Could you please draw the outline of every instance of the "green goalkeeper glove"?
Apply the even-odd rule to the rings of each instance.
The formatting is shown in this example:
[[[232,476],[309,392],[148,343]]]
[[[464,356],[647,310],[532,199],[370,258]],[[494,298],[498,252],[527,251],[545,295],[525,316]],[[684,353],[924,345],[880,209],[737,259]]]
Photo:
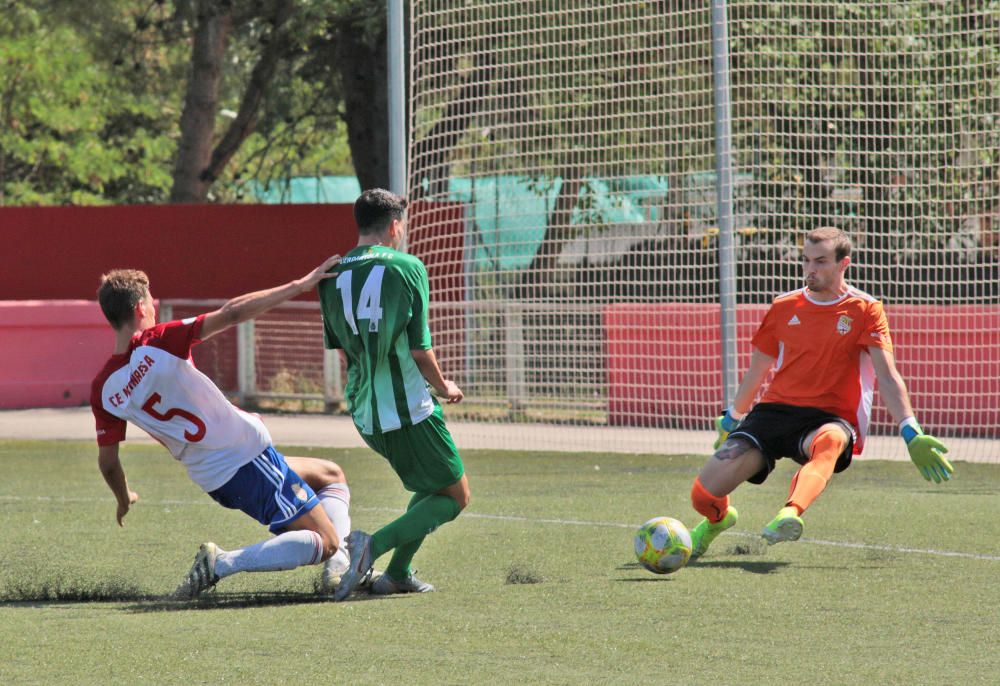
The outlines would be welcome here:
[[[937,483],[949,480],[954,469],[950,462],[943,455],[949,451],[944,443],[932,436],[924,434],[914,418],[910,417],[903,421],[900,426],[900,433],[906,443],[908,451],[912,461],[927,481],[933,480]]]
[[[726,440],[730,432],[735,429],[741,421],[732,416],[732,408],[729,408],[720,416],[714,420],[714,424],[715,428],[718,433],[717,439],[713,445],[713,449],[717,450]]]

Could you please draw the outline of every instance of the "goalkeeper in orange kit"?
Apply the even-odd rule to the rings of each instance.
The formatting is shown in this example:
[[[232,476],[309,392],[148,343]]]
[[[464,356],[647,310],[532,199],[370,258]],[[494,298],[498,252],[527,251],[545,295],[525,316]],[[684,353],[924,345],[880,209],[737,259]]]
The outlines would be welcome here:
[[[700,557],[720,533],[736,524],[738,513],[729,503],[729,494],[745,481],[761,484],[773,469],[777,458],[790,457],[802,466],[792,480],[786,504],[762,532],[768,544],[798,540],[803,530],[802,514],[823,491],[833,473],[843,471],[862,449],[869,418],[876,379],[885,405],[899,428],[913,462],[927,480],[948,481],[954,469],[944,455],[948,450],[941,441],[923,433],[914,416],[903,379],[896,368],[888,325],[881,302],[845,282],[852,244],[849,237],[838,228],[819,228],[808,233],[803,248],[805,287],[776,297],[752,340],[752,358],[732,404],[714,423],[719,434],[714,453],[694,481],[691,497],[694,508],[705,517],[692,531],[692,558]],[[750,409],[758,390],[773,367],[776,374],[760,402]]]

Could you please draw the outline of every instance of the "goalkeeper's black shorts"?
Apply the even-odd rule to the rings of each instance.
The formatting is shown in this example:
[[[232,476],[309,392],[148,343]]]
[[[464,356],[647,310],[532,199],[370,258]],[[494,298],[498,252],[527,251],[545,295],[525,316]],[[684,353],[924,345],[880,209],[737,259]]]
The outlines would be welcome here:
[[[843,427],[849,438],[844,450],[838,458],[834,471],[842,473],[851,463],[856,435],[855,429],[846,420],[824,410],[777,403],[759,403],[743,419],[737,428],[729,434],[728,438],[743,438],[760,449],[766,461],[766,466],[748,480],[755,484],[762,484],[774,468],[777,460],[786,457],[800,464],[808,462],[809,456],[803,443],[809,433],[827,423],[837,423]]]

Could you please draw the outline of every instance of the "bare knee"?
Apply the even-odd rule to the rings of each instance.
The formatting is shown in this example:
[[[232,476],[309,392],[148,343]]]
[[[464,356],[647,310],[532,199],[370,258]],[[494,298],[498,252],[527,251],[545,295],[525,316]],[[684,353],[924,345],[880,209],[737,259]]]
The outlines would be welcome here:
[[[346,477],[341,467],[336,463],[326,460],[317,460],[315,477],[321,488],[333,484],[341,483],[346,485]]]
[[[455,500],[459,507],[460,511],[465,509],[469,504],[471,496],[470,490],[467,478],[464,475],[459,481],[444,489],[437,493],[449,496]]]
[[[740,438],[728,438],[704,466],[699,475],[700,482],[709,493],[721,497],[730,493],[742,483],[757,474],[767,464],[760,450],[748,442]]]
[[[313,490],[318,491],[327,486],[338,483],[346,484],[346,476],[339,465],[329,460],[319,458],[286,456],[286,461],[291,469],[307,483]]]
[[[326,473],[332,484],[333,483],[346,483],[346,477],[344,472],[340,466],[337,463],[326,461]]]
[[[321,559],[325,561],[337,553],[341,546],[341,542],[337,531],[329,517],[321,506],[315,506],[293,521],[286,530],[307,530],[319,537],[322,552]]]

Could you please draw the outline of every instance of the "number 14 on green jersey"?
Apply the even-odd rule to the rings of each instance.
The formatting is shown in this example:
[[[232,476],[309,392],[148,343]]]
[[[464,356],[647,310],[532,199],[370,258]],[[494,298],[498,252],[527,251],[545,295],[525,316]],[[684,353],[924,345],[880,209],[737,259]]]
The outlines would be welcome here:
[[[359,334],[357,320],[369,320],[368,332],[378,333],[383,313],[381,306],[381,298],[382,282],[385,269],[384,265],[376,265],[371,270],[365,282],[359,295],[356,317],[352,307],[352,271],[345,271],[338,276],[336,280],[337,287],[340,292],[344,310],[345,320],[355,335]]]

